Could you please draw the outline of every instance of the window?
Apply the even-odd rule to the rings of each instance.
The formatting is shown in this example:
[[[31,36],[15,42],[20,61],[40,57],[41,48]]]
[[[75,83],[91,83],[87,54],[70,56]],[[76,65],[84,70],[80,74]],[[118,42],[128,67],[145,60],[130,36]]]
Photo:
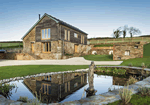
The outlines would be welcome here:
[[[138,46],[134,46],[134,48],[138,48]]]
[[[84,37],[85,36],[81,35],[81,43],[85,44],[84,43]]]
[[[78,34],[76,33],[74,33],[74,37],[78,38]]]
[[[125,53],[125,55],[130,55],[130,51],[128,50],[126,50]]]
[[[51,86],[48,84],[43,84],[42,87],[42,93],[47,94],[51,94]]]
[[[50,39],[50,28],[46,29],[42,29],[42,33],[41,31],[42,35],[42,39]]]
[[[70,82],[68,82],[68,91],[70,91]]]
[[[47,42],[49,43],[43,43],[43,52],[50,52],[51,50],[51,42]]]
[[[70,31],[68,31],[68,41],[70,41]]]
[[[65,40],[67,40],[67,30],[65,30]]]
[[[78,83],[76,83],[75,82],[74,87],[77,87],[78,85]]]
[[[84,35],[83,37],[83,45],[84,43]]]
[[[116,58],[119,60],[121,60],[121,57]]]
[[[50,82],[51,80],[51,75],[50,77]]]
[[[51,86],[48,86],[48,94],[51,94]]]
[[[65,92],[67,92],[67,83],[65,83]]]

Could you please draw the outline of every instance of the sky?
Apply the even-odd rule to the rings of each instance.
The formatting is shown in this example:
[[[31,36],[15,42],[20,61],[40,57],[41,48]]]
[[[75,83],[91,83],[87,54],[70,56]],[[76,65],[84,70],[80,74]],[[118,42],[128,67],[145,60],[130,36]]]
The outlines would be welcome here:
[[[45,1],[39,0],[2,0],[0,4],[0,41],[22,41],[22,39],[21,39],[30,28],[37,22],[39,18],[39,14],[41,14],[41,17],[46,13],[57,18],[78,28],[87,33],[88,33],[88,38],[101,37],[112,37],[113,30],[116,30],[118,27],[126,25],[137,28],[142,32],[141,35],[150,35],[150,0],[43,0]],[[126,37],[130,36],[128,33]],[[133,35],[136,36],[140,36],[138,35]]]

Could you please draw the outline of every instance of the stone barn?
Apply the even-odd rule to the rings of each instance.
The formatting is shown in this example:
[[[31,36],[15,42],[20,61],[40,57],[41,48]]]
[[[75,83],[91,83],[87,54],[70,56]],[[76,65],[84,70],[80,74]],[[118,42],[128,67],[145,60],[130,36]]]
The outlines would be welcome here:
[[[67,54],[82,54],[80,53],[88,54],[88,52],[91,48],[91,46],[89,45],[87,45],[87,35],[89,35],[78,28],[77,28],[52,16],[45,13],[40,19],[40,15],[39,14],[39,19],[29,30],[22,38],[23,42],[23,52],[26,53],[30,54],[30,56],[36,56],[36,58],[43,59],[63,59],[66,53]]]
[[[114,44],[113,49],[113,60],[121,60],[126,59],[139,58],[143,58],[143,43],[141,42],[129,42],[131,43],[123,44],[116,44],[118,43]]]

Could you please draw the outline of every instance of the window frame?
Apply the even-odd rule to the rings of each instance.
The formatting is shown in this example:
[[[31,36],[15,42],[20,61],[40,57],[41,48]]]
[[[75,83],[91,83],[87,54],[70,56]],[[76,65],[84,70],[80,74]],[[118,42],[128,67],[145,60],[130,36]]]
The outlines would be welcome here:
[[[84,44],[84,35],[81,35],[81,43]]]
[[[41,36],[41,40],[51,39],[51,28],[43,28],[45,29],[41,29]],[[48,34],[48,29],[50,29],[50,38],[48,38],[49,35]],[[42,36],[43,35],[42,30],[44,30],[44,39]],[[46,32],[47,32],[47,38],[45,35],[45,30],[47,30]]]
[[[65,35],[64,39],[67,40],[67,30],[65,28],[64,33],[64,37]]]
[[[46,42],[42,42],[42,53],[51,53],[51,48],[50,44],[51,42]],[[44,47],[45,45],[45,50],[47,49],[46,46],[47,43],[48,43],[48,51],[45,51],[44,52]]]
[[[70,31],[68,31],[68,41],[70,41]]]
[[[42,83],[41,85],[42,89],[41,89],[43,94],[49,94],[49,85],[51,87],[51,85],[49,84]],[[44,87],[44,93],[43,90],[43,85]],[[47,86],[47,90],[46,92],[46,88]],[[51,89],[52,89],[53,88],[51,88]]]
[[[78,38],[78,34],[74,32],[74,37],[76,38]],[[75,36],[76,34],[76,37]]]
[[[130,56],[130,50],[125,50],[125,54],[123,55]]]

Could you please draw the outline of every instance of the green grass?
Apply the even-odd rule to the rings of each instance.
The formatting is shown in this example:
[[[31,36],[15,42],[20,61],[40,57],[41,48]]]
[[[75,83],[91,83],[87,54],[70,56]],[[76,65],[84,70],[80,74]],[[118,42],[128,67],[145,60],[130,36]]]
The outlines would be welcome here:
[[[87,60],[100,61],[113,61],[113,55],[86,55],[82,57],[85,57],[83,58]]]
[[[94,47],[113,47],[113,44],[104,44],[102,45],[94,45]]]
[[[131,38],[127,37],[129,38],[124,38],[126,39],[121,38],[116,38],[118,39],[114,38],[116,39],[97,39],[93,38],[90,42],[90,44],[103,43],[109,43],[107,44],[111,43],[124,42],[131,42],[132,41]],[[133,37],[133,42],[135,42],[142,41],[142,37],[137,37],[139,38]],[[143,37],[143,41],[145,41],[150,42],[150,37]],[[122,42],[122,39],[124,40]]]
[[[3,48],[18,48],[19,47],[19,43],[0,43],[0,49]],[[23,43],[20,43],[20,47],[23,47]],[[1,47],[1,45],[2,45],[2,46]]]
[[[40,73],[54,72],[63,71],[74,70],[72,71],[79,69],[85,69],[90,67],[87,65],[21,65],[19,66],[8,66],[0,67],[0,80],[5,79],[16,77],[26,76],[28,75],[32,75]]]
[[[141,96],[141,94],[133,94],[131,99],[130,102],[132,105],[150,105],[150,96]],[[122,102],[121,101],[121,100],[117,100],[119,101],[116,101],[112,103],[106,104],[109,105],[119,105],[117,104],[122,105],[118,103]]]

